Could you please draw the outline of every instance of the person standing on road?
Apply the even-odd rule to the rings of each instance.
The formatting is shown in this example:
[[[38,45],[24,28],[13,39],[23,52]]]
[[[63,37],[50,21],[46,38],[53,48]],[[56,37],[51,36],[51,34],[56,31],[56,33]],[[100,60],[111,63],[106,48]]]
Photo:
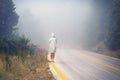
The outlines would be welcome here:
[[[50,61],[54,61],[54,59],[56,51],[57,44],[57,40],[54,33],[52,33],[50,38],[49,39],[49,53]]]

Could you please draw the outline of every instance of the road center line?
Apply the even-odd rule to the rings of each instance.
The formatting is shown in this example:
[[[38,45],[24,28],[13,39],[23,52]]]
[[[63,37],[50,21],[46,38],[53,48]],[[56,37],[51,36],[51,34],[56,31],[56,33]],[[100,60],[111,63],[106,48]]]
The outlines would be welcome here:
[[[119,72],[120,72],[120,68],[115,67],[111,65],[105,63],[95,58],[89,56],[81,53],[80,56],[81,56],[93,62],[103,66],[116,71]]]
[[[65,76],[65,74],[58,68],[54,62],[50,62],[50,64],[56,72],[61,79],[62,80],[68,80],[67,76]]]

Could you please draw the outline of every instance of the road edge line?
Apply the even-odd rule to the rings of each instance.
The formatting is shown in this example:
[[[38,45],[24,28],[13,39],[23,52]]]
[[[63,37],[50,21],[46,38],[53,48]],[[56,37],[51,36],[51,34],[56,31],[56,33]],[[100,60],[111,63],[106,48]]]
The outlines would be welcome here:
[[[49,65],[51,71],[56,80],[68,80],[67,76],[60,70],[54,62],[50,62]]]
[[[118,72],[120,72],[120,68],[118,68],[114,66],[107,64],[100,60],[92,57],[84,54],[80,54],[82,57],[86,58],[86,59],[98,64],[108,68]]]
[[[95,52],[90,51],[86,51],[84,52],[89,52],[91,54],[95,54],[100,56],[109,58],[115,60],[120,60],[119,58],[114,57],[107,55],[102,54]]]

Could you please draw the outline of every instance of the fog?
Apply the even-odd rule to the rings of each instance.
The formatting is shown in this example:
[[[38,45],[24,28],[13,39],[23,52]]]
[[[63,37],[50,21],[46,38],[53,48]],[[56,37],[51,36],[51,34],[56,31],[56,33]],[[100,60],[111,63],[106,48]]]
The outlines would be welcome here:
[[[95,7],[94,2],[93,0],[13,0],[15,4],[16,8],[16,11],[19,16],[19,21],[17,26],[19,29],[20,34],[24,34],[26,36],[30,38],[31,42],[32,42],[37,45],[44,46],[44,47],[48,45],[48,40],[50,36],[50,35],[53,31],[55,33],[58,40],[58,44],[61,46],[78,47],[82,47],[87,44],[89,45],[89,43],[95,42],[97,37],[100,32],[99,28],[100,24],[100,10],[98,11],[97,9],[99,8]],[[94,36],[91,36],[91,32],[92,34]],[[96,28],[97,26],[97,30]],[[92,31],[89,31],[90,30]]]

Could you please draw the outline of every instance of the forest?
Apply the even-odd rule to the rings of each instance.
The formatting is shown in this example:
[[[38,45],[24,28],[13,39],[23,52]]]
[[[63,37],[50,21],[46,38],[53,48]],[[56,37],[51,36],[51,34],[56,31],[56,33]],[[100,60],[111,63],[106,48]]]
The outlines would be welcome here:
[[[13,69],[12,65],[14,62],[14,60],[20,60],[22,66],[24,66],[26,61],[27,57],[34,55],[34,54],[38,48],[37,46],[30,42],[30,39],[24,35],[21,35],[18,31],[19,28],[15,26],[18,24],[20,15],[17,14],[15,10],[16,9],[15,5],[12,0],[0,0],[0,77],[3,76],[3,72],[5,73],[6,71],[9,72],[16,74],[15,71],[10,70]],[[97,4],[97,9],[99,10],[95,12],[100,12],[99,21],[100,21],[100,25],[96,26],[93,26],[94,29],[90,29],[88,35],[90,32],[90,35],[86,36],[86,37],[90,38],[91,42],[92,40],[95,41],[91,38],[93,38],[95,34],[94,31],[97,27],[97,30],[99,30],[99,32],[97,35],[96,42],[92,43],[95,46],[97,46],[97,51],[95,52],[104,51],[101,53],[106,53],[106,49],[108,54],[109,55],[115,57],[120,58],[120,21],[120,0],[93,0],[94,4],[92,5],[96,6]],[[94,47],[90,45],[91,46],[86,46],[91,48],[90,49],[94,48]],[[40,53],[44,53],[43,52],[46,54],[47,52],[43,50],[41,51],[44,51]],[[16,57],[15,58],[17,59],[10,59],[12,58]],[[111,55],[114,53],[115,51],[115,55]],[[19,68],[19,72],[21,69],[23,68]],[[17,65],[17,62],[14,63]],[[43,60],[42,57],[41,60]],[[45,58],[45,55],[44,56]],[[46,62],[45,63],[46,65]]]

